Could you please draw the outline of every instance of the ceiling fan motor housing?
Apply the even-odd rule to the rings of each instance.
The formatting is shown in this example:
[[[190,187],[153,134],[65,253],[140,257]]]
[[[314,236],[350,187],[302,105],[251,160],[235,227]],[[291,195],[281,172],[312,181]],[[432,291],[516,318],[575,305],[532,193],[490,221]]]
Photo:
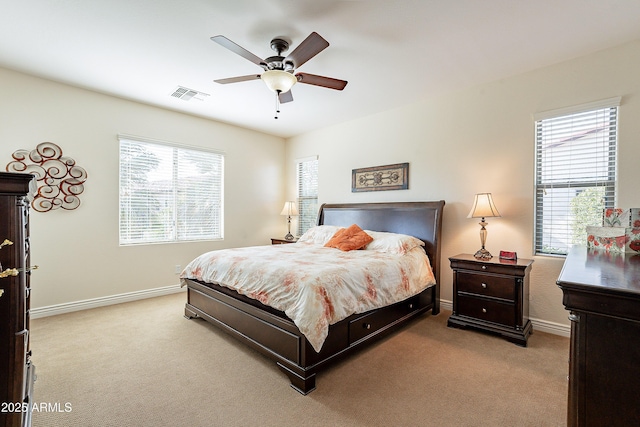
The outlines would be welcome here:
[[[270,45],[272,50],[273,50],[278,53],[278,57],[279,56],[284,52],[288,50],[289,46],[289,42],[283,39],[279,38],[274,38],[273,40],[272,38]]]
[[[289,49],[289,42],[281,38],[273,38],[270,45],[272,50],[274,50],[279,55],[275,56],[269,57],[265,59],[266,70],[282,70],[292,72],[294,68],[293,62],[289,61],[284,62],[285,58],[281,54]]]
[[[285,58],[281,56],[273,56],[265,59],[265,66],[266,66],[265,70],[279,70],[292,72],[294,68],[293,63],[289,61],[284,62]]]

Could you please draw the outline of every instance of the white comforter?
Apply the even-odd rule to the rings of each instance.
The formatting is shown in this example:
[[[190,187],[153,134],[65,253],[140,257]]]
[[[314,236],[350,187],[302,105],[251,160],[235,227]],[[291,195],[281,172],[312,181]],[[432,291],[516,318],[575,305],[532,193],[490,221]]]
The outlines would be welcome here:
[[[355,250],[346,252],[317,245],[296,244],[261,246],[219,250],[206,253],[189,263],[181,275],[181,279],[193,279],[222,285],[284,312],[307,338],[315,350],[319,352],[327,336],[329,326],[355,313],[361,313],[403,300],[420,292],[435,283],[433,272],[423,248],[416,247],[401,255],[369,250]]]

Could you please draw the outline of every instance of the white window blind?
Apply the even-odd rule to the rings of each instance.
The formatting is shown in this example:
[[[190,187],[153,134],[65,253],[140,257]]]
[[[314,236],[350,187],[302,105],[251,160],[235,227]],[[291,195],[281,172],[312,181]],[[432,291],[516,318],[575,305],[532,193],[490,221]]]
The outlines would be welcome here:
[[[546,114],[535,122],[536,156],[535,235],[535,254],[565,255],[570,247],[577,244],[586,245],[586,225],[601,225],[603,208],[615,207],[616,186],[617,118],[620,98],[605,102],[605,106],[594,104],[589,108],[577,108],[578,112],[568,113],[564,110],[561,115]]]
[[[298,221],[298,235],[301,235],[310,228],[316,225],[318,210],[318,157],[313,157],[296,161],[297,167],[297,185],[298,207],[299,214]]]
[[[218,153],[120,137],[120,217],[119,232],[121,245],[219,239],[223,237],[223,178],[224,156]]]

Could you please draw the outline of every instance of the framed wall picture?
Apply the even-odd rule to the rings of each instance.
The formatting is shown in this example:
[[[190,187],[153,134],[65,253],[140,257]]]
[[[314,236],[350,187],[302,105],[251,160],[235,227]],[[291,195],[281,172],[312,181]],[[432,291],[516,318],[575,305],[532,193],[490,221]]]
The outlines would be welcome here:
[[[387,190],[399,190],[408,189],[408,173],[409,163],[399,163],[388,165],[380,166],[356,169],[352,169],[352,192],[380,191]]]

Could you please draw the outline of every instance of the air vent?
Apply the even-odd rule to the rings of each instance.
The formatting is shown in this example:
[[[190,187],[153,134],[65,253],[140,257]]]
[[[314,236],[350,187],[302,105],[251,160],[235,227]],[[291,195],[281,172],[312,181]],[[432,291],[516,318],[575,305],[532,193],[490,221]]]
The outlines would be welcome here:
[[[178,86],[171,95],[173,97],[178,98],[185,101],[188,101],[194,98],[202,101],[205,97],[210,95],[208,94],[194,90],[184,87]]]

